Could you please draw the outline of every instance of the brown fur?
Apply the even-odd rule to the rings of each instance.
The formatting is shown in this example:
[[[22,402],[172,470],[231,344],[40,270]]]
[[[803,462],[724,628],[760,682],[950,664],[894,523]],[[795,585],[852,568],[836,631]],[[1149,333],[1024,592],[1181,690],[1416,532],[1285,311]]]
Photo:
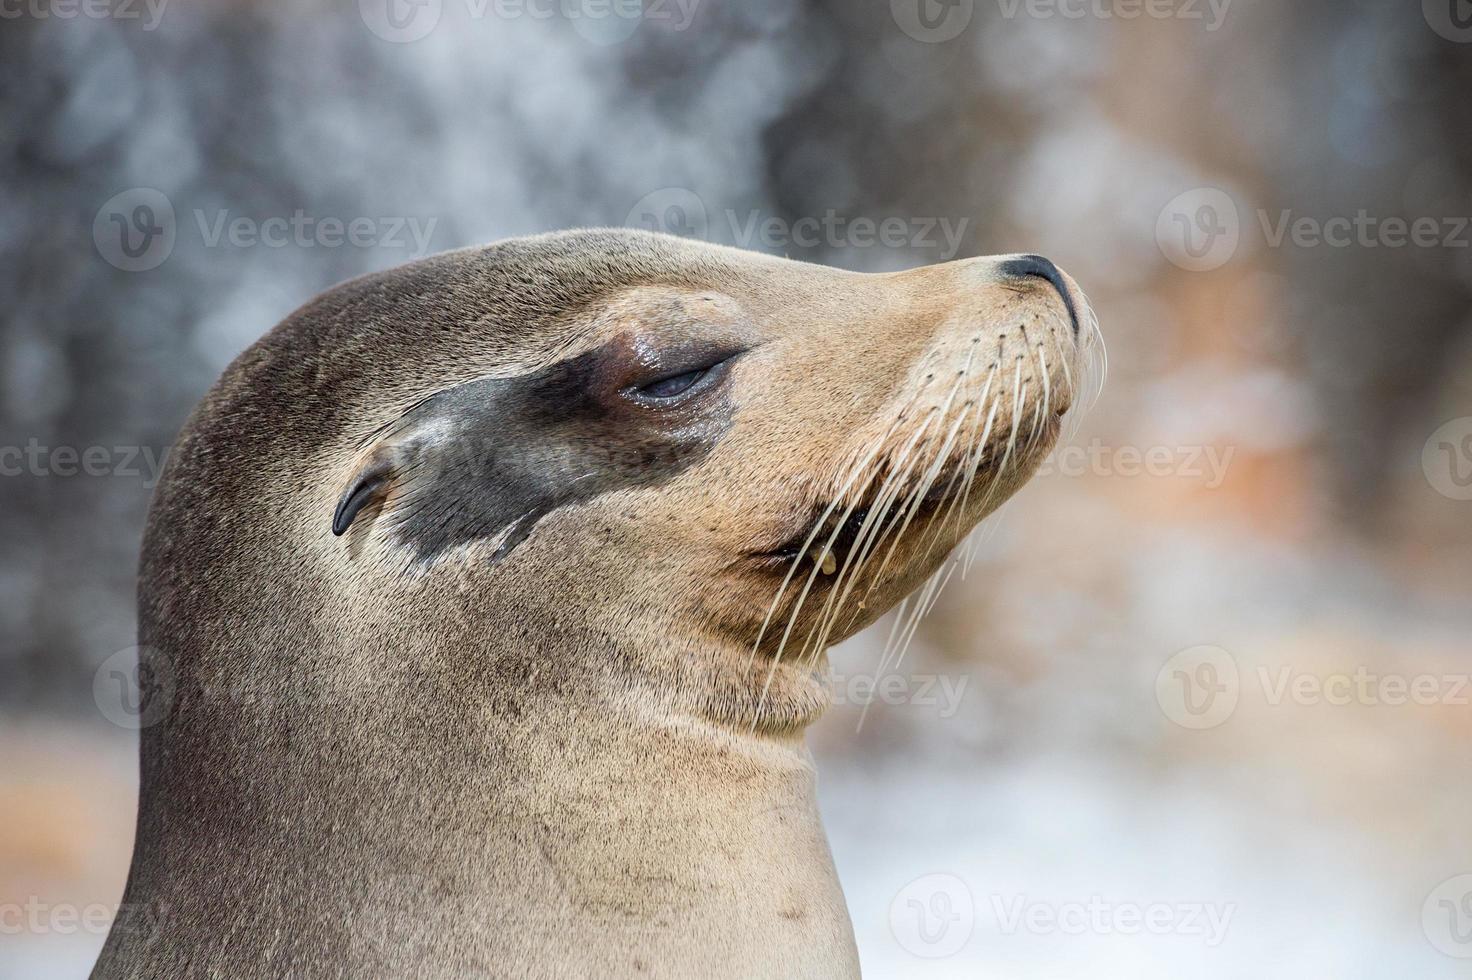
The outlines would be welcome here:
[[[153,671],[173,678],[172,710],[142,737],[142,800],[136,851],[123,909],[94,977],[849,976],[858,972],[851,927],[816,810],[803,729],[826,704],[817,637],[826,576],[799,615],[780,664],[772,661],[811,563],[803,562],[756,655],[753,649],[787,569],[751,558],[802,531],[816,507],[867,492],[842,480],[876,446],[871,472],[897,472],[905,444],[926,464],[963,458],[941,438],[966,397],[946,399],[967,368],[962,395],[977,398],[983,366],[1005,375],[1006,398],[977,491],[948,523],[923,515],[904,534],[881,576],[872,564],[831,618],[830,643],[863,627],[924,580],[974,523],[1022,483],[1051,441],[1079,374],[1078,347],[1058,296],[1047,283],[999,278],[997,260],[979,259],[889,275],[860,275],[646,233],[596,230],[539,237],[446,254],[342,285],[308,304],[239,357],[203,402],[184,431],[154,502],[141,565],[140,632]],[[656,322],[698,332],[707,318],[737,321],[759,341],[725,380],[734,416],[711,453],[667,484],[618,490],[551,513],[503,561],[487,561],[497,542],[480,540],[423,561],[394,537],[395,489],[337,538],[330,531],[335,503],[401,416],[432,393],[479,379],[522,374]],[[1023,436],[994,480],[1014,414]],[[912,439],[928,416],[933,434]]]

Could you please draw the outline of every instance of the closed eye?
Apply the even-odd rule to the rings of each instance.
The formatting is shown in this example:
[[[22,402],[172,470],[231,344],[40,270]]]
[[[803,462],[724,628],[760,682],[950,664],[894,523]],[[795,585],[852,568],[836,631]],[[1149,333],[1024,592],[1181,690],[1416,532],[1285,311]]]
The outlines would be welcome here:
[[[639,396],[650,399],[671,399],[685,393],[710,372],[710,367],[693,370],[656,380],[638,388]]]

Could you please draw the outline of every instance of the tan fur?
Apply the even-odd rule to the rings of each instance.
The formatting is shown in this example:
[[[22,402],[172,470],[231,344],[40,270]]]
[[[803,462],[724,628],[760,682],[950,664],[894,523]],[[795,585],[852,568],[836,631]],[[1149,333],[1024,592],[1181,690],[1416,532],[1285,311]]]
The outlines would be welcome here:
[[[123,912],[94,977],[854,976],[858,966],[848,916],[818,817],[803,729],[824,707],[823,648],[870,623],[931,573],[972,525],[1023,482],[1053,439],[1080,376],[1080,351],[1058,296],[1044,281],[1003,281],[992,258],[886,275],[861,275],[645,233],[606,231],[549,235],[447,254],[342,285],[311,302],[237,359],[188,423],[154,502],[141,567],[140,632],[152,668],[175,681],[167,720],[144,732],[139,836]],[[336,500],[404,411],[434,392],[480,378],[518,375],[633,330],[698,330],[705,318],[724,318],[760,341],[729,377],[734,422],[710,455],[664,486],[616,491],[550,514],[502,563],[485,560],[495,541],[477,541],[422,564],[393,538],[395,491],[338,539],[328,530]],[[966,502],[897,532],[827,616],[819,595],[791,619],[809,560],[773,607],[786,569],[756,570],[744,556],[790,537],[817,503],[860,500],[862,471],[908,492],[931,467],[941,483],[977,440],[975,428],[952,426],[990,371],[997,377],[992,455]],[[1006,468],[997,469],[1017,419]]]

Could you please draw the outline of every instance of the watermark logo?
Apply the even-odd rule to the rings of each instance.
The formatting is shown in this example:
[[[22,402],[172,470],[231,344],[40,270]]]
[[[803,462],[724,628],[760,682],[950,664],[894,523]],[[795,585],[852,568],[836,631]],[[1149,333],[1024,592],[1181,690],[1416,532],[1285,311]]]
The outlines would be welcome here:
[[[902,31],[916,40],[926,43],[942,43],[957,38],[969,25],[974,15],[974,0],[890,0],[892,17]]]
[[[1214,32],[1222,26],[1233,0],[996,0],[1003,19],[1014,20],[1020,15],[1035,19],[1061,18],[1075,20],[1085,19],[1130,21],[1140,19],[1202,21],[1207,32]]]
[[[691,190],[680,187],[668,187],[651,192],[640,199],[630,210],[625,219],[625,226],[697,239],[707,239],[709,224],[706,207],[702,199]]]
[[[1156,241],[1163,255],[1174,264],[1189,271],[1209,271],[1222,267],[1235,256],[1241,240],[1241,217],[1236,203],[1228,193],[1218,188],[1205,187],[1189,190],[1173,198],[1159,214],[1156,226]]]
[[[1458,43],[1472,43],[1472,0],[1422,0],[1422,12],[1427,23],[1436,33],[1445,39]]]
[[[970,889],[962,879],[952,874],[935,873],[920,877],[907,884],[892,900],[889,911],[891,933],[902,948],[919,958],[938,959],[952,956],[961,950],[972,934],[975,924],[975,906]]]
[[[646,15],[646,0],[563,0],[564,15],[570,20],[575,30],[586,39],[596,44],[609,46],[627,41],[637,30]],[[648,6],[664,9],[667,5],[661,0],[648,0]]]
[[[93,241],[99,253],[109,264],[123,271],[138,272],[154,269],[166,261],[174,248],[176,233],[174,207],[167,196],[154,188],[134,187],[115,195],[102,205],[93,220]]]
[[[1156,676],[1155,690],[1157,703],[1169,720],[1185,728],[1197,730],[1214,728],[1226,722],[1236,709],[1240,695],[1240,678],[1236,661],[1230,653],[1218,646],[1200,645],[1179,652],[1166,661]]]
[[[366,26],[375,36],[392,43],[409,43],[426,37],[437,25],[442,13],[442,0],[359,0],[359,13]]]
[[[1472,874],[1461,874],[1448,879],[1437,886],[1427,895],[1422,907],[1422,922],[1423,932],[1432,946],[1445,955],[1461,959],[1472,959]]]
[[[1462,501],[1472,500],[1472,417],[1461,417],[1447,422],[1438,428],[1425,443],[1422,454],[1422,466],[1425,477],[1433,489],[1447,498]]]
[[[94,701],[103,716],[118,727],[129,730],[142,730],[164,720],[172,709],[177,685],[172,663],[157,648],[129,647],[112,654],[103,661],[94,674],[93,685]]]

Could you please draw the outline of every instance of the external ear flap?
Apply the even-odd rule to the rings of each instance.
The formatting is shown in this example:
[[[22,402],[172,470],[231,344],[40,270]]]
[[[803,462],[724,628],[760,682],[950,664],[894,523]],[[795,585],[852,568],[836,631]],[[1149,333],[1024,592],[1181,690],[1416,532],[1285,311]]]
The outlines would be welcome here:
[[[346,532],[359,512],[371,504],[381,501],[392,482],[394,467],[387,454],[375,453],[374,457],[359,469],[347,486],[339,500],[332,522],[332,532],[336,537]]]

